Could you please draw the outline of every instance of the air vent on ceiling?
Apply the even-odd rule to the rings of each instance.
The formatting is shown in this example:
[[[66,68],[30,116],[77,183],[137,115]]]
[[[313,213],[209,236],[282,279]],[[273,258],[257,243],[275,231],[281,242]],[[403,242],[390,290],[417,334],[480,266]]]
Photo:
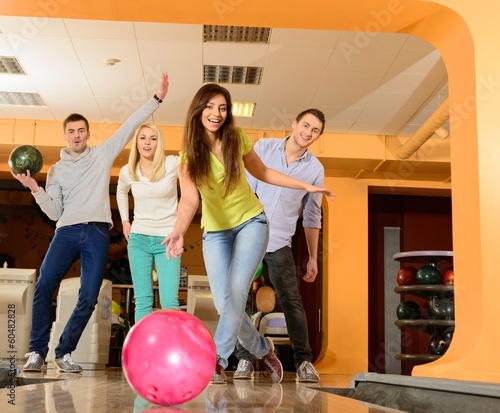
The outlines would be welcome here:
[[[204,25],[204,42],[240,42],[263,43],[268,43],[269,41],[271,30],[270,28],[234,26]]]
[[[44,102],[38,94],[34,93],[30,93],[8,92],[0,91],[0,105],[5,105],[28,106],[45,106]]]
[[[229,83],[244,84],[259,85],[261,81],[263,68],[259,67],[231,66],[209,65],[204,65],[204,82],[207,83],[213,82],[218,83]]]
[[[0,74],[20,74],[24,75],[26,74],[18,61],[15,57],[1,56],[0,57]]]

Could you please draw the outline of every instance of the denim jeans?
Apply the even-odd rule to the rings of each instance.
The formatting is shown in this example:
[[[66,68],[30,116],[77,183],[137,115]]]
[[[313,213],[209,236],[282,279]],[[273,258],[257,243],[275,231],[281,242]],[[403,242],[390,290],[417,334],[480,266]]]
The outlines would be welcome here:
[[[79,340],[94,310],[102,283],[109,250],[109,231],[106,227],[83,224],[65,226],[57,229],[41,266],[34,293],[30,345],[30,350],[39,353],[44,359],[47,355],[52,321],[52,299],[55,291],[66,274],[76,261],[80,258],[80,286],[77,303],[62,333],[55,351],[56,359],[75,350]]]
[[[308,337],[308,330],[306,314],[303,305],[299,290],[296,266],[292,252],[289,247],[284,247],[274,252],[265,254],[264,261],[268,270],[268,275],[284,313],[291,344],[294,354],[294,363],[297,369],[301,365],[303,361],[312,361],[312,353]],[[237,348],[237,358],[251,361],[252,359],[248,351],[238,343]]]
[[[214,337],[218,358],[218,363],[225,369],[228,364],[228,359],[232,353],[238,340],[254,355],[258,358],[265,356],[269,350],[269,345],[260,335],[253,325],[251,319],[245,312],[245,308],[249,290],[255,273],[264,255],[269,236],[267,216],[263,213],[234,228],[221,231],[207,232],[203,233],[203,254],[210,286],[215,306],[220,316],[218,326]]]
[[[160,304],[162,309],[179,309],[178,292],[179,288],[180,268],[180,257],[168,260],[166,256],[166,246],[161,244],[164,237],[131,233],[128,242],[128,254],[134,290],[135,306],[135,323],[153,311],[154,295],[152,273],[154,264],[158,277]]]

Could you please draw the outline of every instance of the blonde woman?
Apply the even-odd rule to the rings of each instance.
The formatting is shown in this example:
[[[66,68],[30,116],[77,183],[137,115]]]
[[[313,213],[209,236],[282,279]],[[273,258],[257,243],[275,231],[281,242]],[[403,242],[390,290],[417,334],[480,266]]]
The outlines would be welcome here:
[[[117,203],[123,226],[123,233],[128,242],[128,255],[134,289],[135,303],[135,323],[152,311],[154,299],[152,272],[155,267],[158,277],[160,304],[163,309],[179,309],[178,292],[180,272],[180,258],[168,260],[165,254],[165,245],[160,245],[166,235],[172,231],[177,218],[177,157],[169,155],[165,157],[163,134],[157,126],[152,124],[143,124],[137,130],[133,139],[128,162],[120,171],[117,192]],[[134,200],[133,222],[129,216],[129,195],[130,189]]]

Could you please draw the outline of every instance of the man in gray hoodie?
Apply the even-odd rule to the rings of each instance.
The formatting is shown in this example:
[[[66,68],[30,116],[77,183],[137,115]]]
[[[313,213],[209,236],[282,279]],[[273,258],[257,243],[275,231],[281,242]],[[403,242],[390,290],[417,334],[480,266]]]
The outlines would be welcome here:
[[[25,356],[29,359],[23,367],[23,371],[41,371],[47,355],[52,321],[52,297],[63,278],[76,261],[80,258],[80,287],[77,303],[62,333],[58,344],[55,349],[55,361],[62,372],[81,372],[82,368],[73,361],[71,356],[95,308],[105,271],[109,247],[109,230],[113,223],[110,209],[109,186],[111,169],[114,161],[132,137],[135,130],[154,113],[168,92],[168,75],[162,72],[158,93],[128,118],[125,122],[108,140],[94,147],[87,146],[90,133],[88,120],[81,115],[73,113],[67,117],[63,123],[64,138],[68,147],[61,149],[61,159],[48,170],[45,191],[29,174],[11,174],[30,190],[41,209],[50,219],[57,221],[55,233],[41,266],[34,293],[30,345],[30,352]]]

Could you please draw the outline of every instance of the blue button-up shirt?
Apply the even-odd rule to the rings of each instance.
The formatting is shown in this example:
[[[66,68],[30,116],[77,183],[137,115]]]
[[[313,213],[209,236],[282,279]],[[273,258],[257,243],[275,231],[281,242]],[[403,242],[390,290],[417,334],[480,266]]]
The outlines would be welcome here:
[[[297,221],[301,213],[303,214],[303,226],[307,228],[321,228],[321,210],[322,194],[311,194],[302,190],[290,189],[268,184],[258,180],[247,172],[247,178],[251,187],[257,195],[260,201],[264,206],[265,212],[270,223],[270,237],[267,252],[274,252],[285,246],[291,246],[291,240],[296,230]],[[317,158],[308,151],[299,159],[287,166],[285,147],[288,137],[284,139],[266,138],[261,139],[255,144],[254,149],[265,165],[282,173],[303,181],[320,187],[324,187],[324,167]]]

